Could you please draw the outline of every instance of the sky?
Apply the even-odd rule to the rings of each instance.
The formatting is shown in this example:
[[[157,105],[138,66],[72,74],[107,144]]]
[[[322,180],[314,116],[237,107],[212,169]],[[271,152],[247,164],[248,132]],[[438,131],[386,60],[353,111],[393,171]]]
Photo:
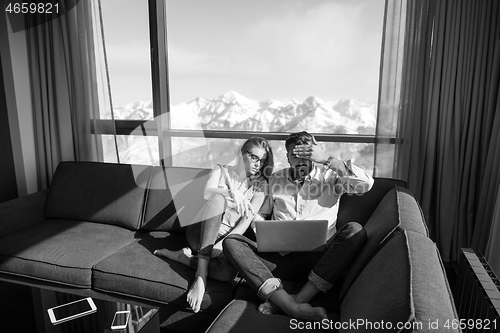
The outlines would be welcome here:
[[[342,98],[350,98],[363,102],[372,102],[377,100],[384,4],[384,0],[167,0],[167,32],[170,93],[172,104],[190,101],[197,97],[213,98],[232,90],[254,100],[303,100],[310,96],[315,96],[330,102]],[[123,106],[128,103],[141,100],[151,100],[151,78],[149,58],[149,32],[146,0],[102,0],[105,38],[114,106]]]

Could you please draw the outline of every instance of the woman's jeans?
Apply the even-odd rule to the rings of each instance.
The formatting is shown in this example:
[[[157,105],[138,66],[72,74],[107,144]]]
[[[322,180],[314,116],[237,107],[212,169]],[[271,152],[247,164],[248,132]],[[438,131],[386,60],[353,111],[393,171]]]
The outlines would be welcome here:
[[[230,281],[236,276],[237,272],[235,269],[223,254],[215,258],[211,257],[214,244],[220,240],[223,236],[219,232],[222,220],[226,207],[226,201],[224,196],[216,194],[211,197],[205,205],[201,212],[201,221],[188,226],[186,232],[186,237],[188,244],[192,251],[197,256],[193,256],[190,262],[190,267],[196,270],[198,265],[198,258],[202,258],[209,261],[208,274],[209,277],[220,281]]]
[[[256,243],[241,235],[233,234],[228,236],[223,243],[223,247],[225,255],[246,281],[258,292],[259,296],[265,300],[277,289],[282,287],[279,279],[288,280],[304,280],[308,279],[321,291],[326,293],[350,266],[366,242],[367,236],[362,226],[355,222],[350,222],[339,229],[327,242],[326,250],[322,252],[293,252],[283,256],[276,252],[258,253]]]

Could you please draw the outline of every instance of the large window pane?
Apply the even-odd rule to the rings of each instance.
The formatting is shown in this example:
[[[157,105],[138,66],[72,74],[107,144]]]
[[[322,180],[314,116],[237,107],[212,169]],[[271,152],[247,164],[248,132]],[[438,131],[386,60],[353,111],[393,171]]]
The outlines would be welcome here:
[[[245,140],[243,139],[228,139],[182,138],[172,138],[172,145],[174,148],[172,161],[174,166],[184,166],[208,168],[212,168],[217,164],[230,164],[237,155],[241,146]],[[366,143],[351,143],[329,142],[319,143],[326,152],[337,158],[344,160],[352,159],[355,163],[369,174],[373,171],[374,145]],[[274,157],[274,169],[275,171],[288,167],[286,152],[284,142],[279,140],[270,140],[269,142],[272,148]]]
[[[114,115],[114,119],[127,119],[140,120],[153,118],[151,68],[149,26],[148,0],[102,0],[101,4],[108,66]],[[108,110],[105,114],[101,114],[101,119],[111,119],[111,114]]]
[[[155,136],[121,135],[117,135],[116,137],[119,157],[120,159],[120,163],[136,164],[151,165],[159,165],[159,155],[158,138]],[[102,135],[102,139],[104,162],[117,162],[115,146],[114,136],[110,135]]]
[[[172,129],[193,129],[195,125],[205,129],[274,132],[291,132],[301,130],[319,133],[348,134],[375,134],[376,110],[384,4],[383,0],[356,1],[264,0],[239,1],[205,0],[191,1],[169,0],[167,10]]]

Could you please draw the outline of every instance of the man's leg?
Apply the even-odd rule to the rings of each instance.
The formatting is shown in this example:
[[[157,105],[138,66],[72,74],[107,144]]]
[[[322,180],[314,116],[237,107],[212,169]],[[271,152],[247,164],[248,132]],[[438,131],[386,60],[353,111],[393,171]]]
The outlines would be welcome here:
[[[266,301],[271,301],[290,316],[299,319],[314,321],[319,321],[327,318],[326,311],[322,308],[313,308],[308,304],[301,304],[296,302],[293,297],[286,292],[283,288],[279,278],[295,278],[296,262],[292,256],[282,256],[277,253],[257,253],[256,243],[241,235],[230,235],[224,240],[223,249],[226,256],[245,279],[257,292],[260,297]]]
[[[316,263],[314,267],[309,274],[308,281],[295,297],[297,302],[308,302],[316,295],[320,292],[326,293],[339,278],[347,271],[354,260],[365,244],[367,239],[366,232],[362,226],[355,222],[349,222],[337,231],[337,232],[328,243],[328,249]]]

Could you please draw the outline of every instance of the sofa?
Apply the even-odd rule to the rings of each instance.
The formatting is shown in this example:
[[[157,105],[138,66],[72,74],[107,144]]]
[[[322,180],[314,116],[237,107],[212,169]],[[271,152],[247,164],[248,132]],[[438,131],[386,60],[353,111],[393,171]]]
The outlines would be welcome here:
[[[283,315],[262,315],[256,309],[259,301],[243,279],[237,277],[231,282],[210,281],[200,311],[195,314],[187,307],[186,294],[194,278],[193,269],[152,254],[155,249],[165,247],[175,251],[185,246],[185,226],[194,221],[204,203],[203,190],[210,170],[198,168],[147,166],[91,162],[63,162],[58,165],[49,189],[0,204],[0,280],[10,282],[82,295],[159,307],[161,326],[173,331],[192,332],[281,332],[305,329],[310,331],[328,329],[346,331],[368,332],[374,330],[373,325],[393,325],[392,331],[424,332],[455,331],[444,326],[457,317],[451,293],[438,251],[431,240],[418,204],[401,181],[376,177],[373,188],[363,195],[343,195],[337,220],[340,226],[350,221],[356,221],[364,225],[368,236],[367,243],[342,280],[327,294],[316,297],[312,303],[327,308],[330,320],[321,327],[291,319]],[[285,288],[293,294],[304,281],[284,281]],[[351,326],[355,320],[363,320],[372,327]],[[398,323],[407,323],[404,330],[394,328]],[[423,323],[421,328],[415,325],[409,329],[412,323]]]

